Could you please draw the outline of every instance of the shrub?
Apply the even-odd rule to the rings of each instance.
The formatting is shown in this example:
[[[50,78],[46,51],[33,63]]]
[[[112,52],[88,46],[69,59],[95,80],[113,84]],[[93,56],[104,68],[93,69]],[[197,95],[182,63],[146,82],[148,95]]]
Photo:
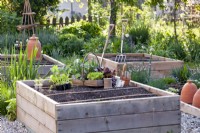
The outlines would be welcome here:
[[[179,68],[173,69],[171,75],[172,73],[172,75],[178,82],[185,83],[190,76],[191,76],[191,72],[187,66],[185,65]]]
[[[14,121],[15,120],[17,116],[16,105],[16,98],[11,98],[13,99],[10,99],[6,101],[8,104],[8,106],[6,108],[7,112],[6,117],[10,120]]]
[[[6,115],[7,113],[6,106],[7,108],[8,103],[5,101],[9,100],[9,99],[11,95],[11,89],[9,88],[7,88],[7,86],[3,81],[1,78],[0,85],[0,115]]]
[[[143,66],[130,66],[128,71],[130,72],[131,76],[131,80],[142,83],[146,84],[146,82],[147,84],[150,78],[149,72],[147,68]]]
[[[82,42],[84,42],[83,39],[78,38],[76,35],[70,34],[64,34],[66,35],[61,35],[59,38],[59,46],[58,46],[60,54],[63,56],[67,56],[68,54],[72,54],[74,53],[79,54],[83,53],[80,51],[82,51],[84,43]]]
[[[38,32],[37,36],[38,36],[40,41],[42,45],[43,53],[50,55],[52,55],[52,50],[57,46],[59,42],[58,43],[59,39],[58,36],[53,29],[39,29]]]
[[[166,89],[167,87],[167,85],[164,79],[154,79],[156,80],[152,80],[148,82],[148,85],[161,89]]]
[[[7,9],[2,9],[0,4],[0,34],[11,33],[16,32],[16,27],[19,23],[20,22],[20,18],[18,17],[17,16],[16,12],[12,12],[5,10]]]
[[[175,79],[171,77],[166,77],[162,79],[164,80],[164,82],[169,85],[169,84],[176,83],[176,79]]]
[[[149,32],[149,28],[148,26],[144,24],[144,22],[139,23],[139,22],[137,23],[131,28],[129,33],[132,39],[132,40],[134,43],[136,45],[140,43],[145,44],[147,44],[147,42],[149,39],[150,34]]]
[[[9,33],[5,34],[0,34],[0,43],[1,53],[5,53],[5,51],[9,53],[11,53],[12,49],[12,48],[14,45],[16,41],[17,39],[18,41],[18,34],[16,33]]]
[[[177,44],[176,42],[174,38],[175,37],[171,37],[171,39],[170,39],[168,44],[169,44],[167,48],[167,52],[168,50],[170,54],[168,55],[172,58],[183,60],[186,58],[186,52],[183,45],[182,45],[180,40],[177,41]]]
[[[199,63],[200,61],[200,53],[199,55],[200,51],[200,37],[198,37],[190,30],[188,30],[186,37],[186,43],[188,51],[188,56],[189,54],[188,59],[189,61],[193,61]]]
[[[73,34],[78,36],[76,37],[83,38],[85,39],[83,40],[89,40],[90,38],[94,38],[100,35],[101,35],[101,29],[96,23],[92,23],[84,21],[79,21],[81,22],[76,22],[68,26],[61,31],[61,34],[69,34],[67,33]]]
[[[85,43],[84,46],[84,52],[86,53],[90,52],[97,53],[101,53],[103,50],[106,38],[103,36],[98,36],[100,37],[92,38],[91,39],[91,40]]]

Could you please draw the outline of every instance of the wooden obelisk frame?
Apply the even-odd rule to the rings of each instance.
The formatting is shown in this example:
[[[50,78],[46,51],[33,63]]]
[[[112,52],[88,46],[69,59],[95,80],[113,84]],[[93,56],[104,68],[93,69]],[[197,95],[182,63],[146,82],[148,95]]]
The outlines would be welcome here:
[[[33,12],[32,13],[31,6],[29,0],[25,0],[23,12],[22,16],[23,14],[22,21],[22,25],[18,25],[17,28],[20,32],[23,32],[22,39],[23,45],[24,45],[25,35],[27,30],[27,32],[29,37],[31,36],[31,32],[33,34],[35,34],[35,28],[37,25],[36,26],[33,16],[37,13]],[[33,30],[32,31],[32,32],[29,31]]]

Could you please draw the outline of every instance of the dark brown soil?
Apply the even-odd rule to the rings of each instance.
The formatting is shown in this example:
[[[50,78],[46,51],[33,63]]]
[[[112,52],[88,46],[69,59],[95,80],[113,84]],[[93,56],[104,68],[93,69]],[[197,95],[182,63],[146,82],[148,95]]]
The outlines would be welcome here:
[[[46,95],[50,98],[56,101],[62,103],[83,102],[100,101],[111,100],[120,99],[137,98],[146,97],[150,97],[157,96],[149,92],[142,88],[138,87],[134,87],[118,88],[107,89],[101,88],[80,87],[73,87],[73,88],[68,90],[62,91],[50,90],[47,88],[40,89],[39,92],[40,92]]]

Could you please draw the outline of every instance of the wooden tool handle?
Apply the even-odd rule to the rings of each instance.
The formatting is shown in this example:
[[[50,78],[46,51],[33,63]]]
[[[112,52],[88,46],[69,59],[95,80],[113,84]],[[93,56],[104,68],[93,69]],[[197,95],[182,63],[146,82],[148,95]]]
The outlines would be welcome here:
[[[122,76],[126,75],[125,74],[126,69],[127,71],[127,64],[124,64],[123,67],[122,72]]]
[[[105,52],[108,44],[108,39],[109,41],[110,35],[111,33],[114,28],[114,24],[110,24],[109,27],[108,32],[108,36],[106,40],[102,54],[101,60],[100,63],[100,68],[102,66],[102,62],[104,55]]]

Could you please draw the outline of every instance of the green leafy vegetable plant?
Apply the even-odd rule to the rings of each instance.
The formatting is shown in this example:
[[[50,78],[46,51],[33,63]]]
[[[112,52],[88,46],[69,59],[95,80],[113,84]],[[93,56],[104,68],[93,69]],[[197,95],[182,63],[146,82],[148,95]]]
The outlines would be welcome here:
[[[8,119],[13,121],[14,120],[15,120],[17,115],[16,110],[16,98],[11,98],[13,99],[10,99],[6,101],[8,104],[8,106],[6,108],[7,111],[7,115],[6,115]]]
[[[60,85],[64,84],[72,82],[71,81],[71,79],[69,77],[69,73],[68,72],[64,72],[63,70],[58,68],[58,66],[53,66],[51,69],[52,75],[50,75],[50,80],[53,84],[53,86],[51,88],[55,86],[56,85]]]
[[[87,76],[88,79],[91,80],[101,80],[104,76],[102,72],[90,72]]]

